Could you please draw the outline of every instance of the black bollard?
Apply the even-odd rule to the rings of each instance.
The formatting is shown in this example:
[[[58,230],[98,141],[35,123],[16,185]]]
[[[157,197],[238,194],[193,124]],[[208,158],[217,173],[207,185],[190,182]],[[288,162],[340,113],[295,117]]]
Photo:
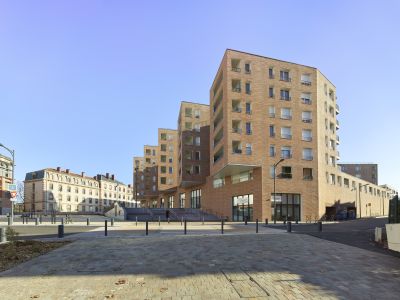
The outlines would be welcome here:
[[[181,219],[181,227],[183,224],[183,216]]]
[[[245,225],[247,225],[247,217],[245,217]]]
[[[221,220],[221,234],[224,234],[224,220]]]
[[[108,222],[109,221],[105,220],[105,236],[109,235],[108,234],[108,227],[107,229]]]
[[[111,218],[111,226],[114,226],[114,218]]]
[[[322,232],[322,222],[320,221],[318,221],[318,231],[321,232]]]
[[[286,225],[286,218],[284,221],[284,225]]]
[[[168,225],[170,223],[170,219],[168,217],[167,219]]]
[[[64,225],[58,225],[58,238],[63,238],[64,236]]]
[[[11,225],[11,220],[10,216],[7,216],[8,227],[9,226]]]
[[[258,223],[258,219],[256,219],[256,233],[258,233],[259,225]]]
[[[42,224],[42,215],[40,215],[39,218],[39,223]]]
[[[146,237],[148,234],[148,221],[146,221]]]
[[[287,232],[291,232],[292,230],[292,225],[290,221],[287,223]]]
[[[38,226],[39,224],[38,218],[36,218],[35,221],[35,225]]]
[[[184,233],[186,236],[187,232],[187,222],[188,221],[184,220]]]
[[[265,225],[268,225],[268,218],[266,218],[265,221]]]
[[[22,224],[25,224],[25,217],[22,217]]]
[[[204,215],[202,218],[202,225],[204,225]]]
[[[159,215],[158,219],[159,227],[160,225],[160,217]]]
[[[90,218],[87,218],[87,226],[91,225],[90,224]]]
[[[136,217],[136,227],[137,225],[137,215]]]
[[[298,220],[297,218],[295,223],[298,224]]]

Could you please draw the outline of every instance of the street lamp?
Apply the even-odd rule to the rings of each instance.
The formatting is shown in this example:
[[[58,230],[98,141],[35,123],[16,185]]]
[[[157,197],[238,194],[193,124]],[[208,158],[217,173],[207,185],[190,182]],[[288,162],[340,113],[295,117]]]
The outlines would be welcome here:
[[[274,174],[273,181],[274,179],[273,187],[274,193],[273,191],[274,203],[274,224],[276,224],[277,213],[276,208],[276,168],[278,165],[280,163],[284,161],[284,159],[283,158],[278,161],[278,162],[273,165],[274,170]]]
[[[12,150],[8,148],[2,144],[0,142],[0,147],[4,148],[5,149],[11,154],[12,158],[12,184],[14,184],[14,176],[15,158],[15,150]],[[11,201],[11,217],[10,224],[12,225],[13,223],[14,213],[13,209],[14,203],[15,202]]]
[[[360,217],[361,219],[361,209],[362,211],[361,206],[361,191],[362,187],[365,187],[369,185],[369,183],[362,185],[359,186],[359,203]]]

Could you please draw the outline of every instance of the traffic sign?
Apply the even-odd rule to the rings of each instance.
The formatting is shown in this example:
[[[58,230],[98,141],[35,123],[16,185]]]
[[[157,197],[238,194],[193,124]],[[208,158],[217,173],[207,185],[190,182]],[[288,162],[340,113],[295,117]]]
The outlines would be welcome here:
[[[17,192],[15,191],[11,191],[11,198],[16,198],[17,194]]]
[[[11,192],[16,192],[17,190],[17,185],[15,184],[8,184],[8,190]]]

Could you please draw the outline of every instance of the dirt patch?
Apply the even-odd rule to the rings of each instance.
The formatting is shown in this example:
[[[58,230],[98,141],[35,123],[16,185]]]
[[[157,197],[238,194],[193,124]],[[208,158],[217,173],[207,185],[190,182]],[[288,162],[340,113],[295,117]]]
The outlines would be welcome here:
[[[42,255],[62,246],[71,242],[66,241],[58,242],[46,242],[36,241],[30,240],[32,241],[17,241],[13,243],[1,244],[0,247],[0,272],[10,268],[16,265],[29,260],[40,255]]]

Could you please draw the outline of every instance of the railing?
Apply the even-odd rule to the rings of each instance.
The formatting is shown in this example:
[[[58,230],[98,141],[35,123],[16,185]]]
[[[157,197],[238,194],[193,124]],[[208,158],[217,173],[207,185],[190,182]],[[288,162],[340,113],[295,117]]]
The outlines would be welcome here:
[[[269,94],[269,98],[270,98],[274,99],[275,97],[275,95],[273,94]]]
[[[304,177],[303,175],[303,180],[313,180],[313,176],[311,175],[305,175]]]
[[[303,104],[311,105],[312,103],[311,99],[305,98],[301,98]]]
[[[242,131],[242,129],[240,128],[232,128],[232,132],[235,133],[239,133],[239,135]]]
[[[313,156],[303,156],[303,159],[306,160],[310,161],[313,160]]]
[[[312,141],[312,137],[302,137],[302,140],[305,141]]]
[[[286,97],[288,96],[282,96],[281,95],[280,100],[291,101],[291,97],[290,96]]]
[[[246,149],[246,155],[251,155],[252,153],[252,149]]]
[[[236,67],[232,67],[232,71],[236,72],[240,72],[241,70],[241,68]]]
[[[236,87],[232,88],[233,93],[234,92],[236,92],[240,93],[241,92],[241,88],[239,87]]]
[[[311,86],[311,81],[301,80],[301,83],[302,85]]]
[[[251,90],[246,90],[246,94],[251,95]]]
[[[239,107],[233,107],[232,110],[232,112],[236,112],[241,113],[242,111],[243,110]]]
[[[282,77],[281,75],[280,80],[280,81],[291,82],[291,78],[289,77]]]
[[[291,120],[292,118],[292,116],[290,115],[281,115],[281,119],[287,120]]]
[[[292,173],[280,173],[278,176],[278,178],[292,178]]]
[[[246,110],[246,114],[252,115],[250,114],[252,114],[252,110]]]
[[[302,119],[302,122],[307,123],[312,123],[312,119]]]
[[[251,74],[251,70],[249,69],[247,70],[245,70],[245,74]]]
[[[216,141],[214,139],[213,147],[215,148],[223,138],[222,135],[220,139]]]
[[[231,153],[236,154],[242,154],[242,150],[240,149],[233,149],[233,152]]]
[[[287,159],[292,158],[292,153],[281,153],[281,158]]]
[[[271,137],[275,137],[276,135],[276,133],[274,132],[270,132],[269,136]]]
[[[288,134],[281,134],[281,138],[286,139],[292,139],[292,135]]]

